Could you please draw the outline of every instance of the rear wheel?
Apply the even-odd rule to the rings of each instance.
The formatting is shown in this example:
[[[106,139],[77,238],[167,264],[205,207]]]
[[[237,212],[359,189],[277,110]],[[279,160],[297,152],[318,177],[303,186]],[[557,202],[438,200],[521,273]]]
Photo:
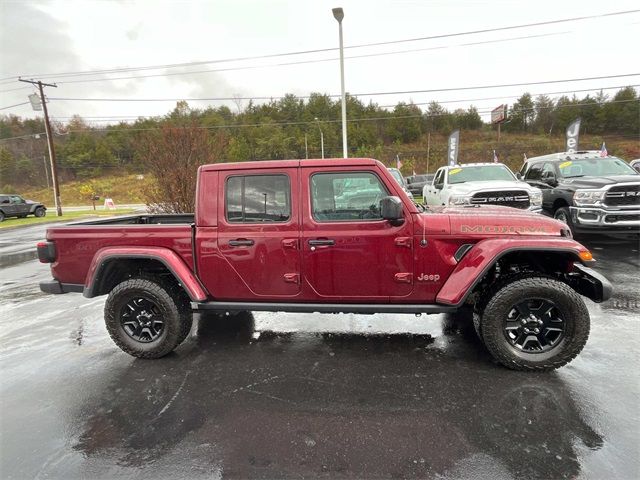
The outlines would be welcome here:
[[[144,278],[133,278],[125,281],[116,286],[109,295],[105,305],[105,321],[108,332],[115,343],[126,353],[139,358],[159,358],[173,351],[188,335],[192,324],[192,313],[183,298],[184,292],[175,292],[163,282]]]
[[[567,285],[554,279],[538,276],[532,276],[516,280],[499,289],[488,301],[480,319],[480,332],[482,339],[490,353],[502,364],[511,369],[543,371],[555,369],[567,364],[582,350],[589,336],[590,322],[588,311],[581,297]]]
[[[43,217],[46,215],[46,211],[45,208],[41,207],[37,207],[34,212],[35,217]]]

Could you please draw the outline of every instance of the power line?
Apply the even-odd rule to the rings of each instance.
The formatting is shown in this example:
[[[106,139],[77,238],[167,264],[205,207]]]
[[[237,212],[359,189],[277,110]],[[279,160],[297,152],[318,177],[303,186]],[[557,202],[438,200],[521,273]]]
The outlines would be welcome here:
[[[0,110],[3,110],[16,107],[19,106],[25,105],[31,103],[29,102],[22,102],[24,103],[20,103],[4,107],[1,107]]]
[[[110,120],[128,120],[156,118],[164,116],[166,114],[154,115],[139,114],[135,115],[113,115],[91,116],[80,115],[64,116],[57,116],[51,117],[57,120],[63,120],[72,119],[77,116],[83,119]],[[532,97],[547,95],[553,95],[588,92],[607,90],[622,89],[628,87],[640,87],[640,84],[634,84],[630,85],[625,85],[606,87],[598,87],[586,89],[582,89],[562,91],[550,92],[531,93]],[[438,104],[455,103],[502,99],[514,98],[518,98],[523,95],[512,95],[510,96],[484,97],[480,98],[474,98],[451,100],[441,100],[426,102],[413,102],[407,105],[428,105],[434,102]],[[391,105],[379,105],[378,108],[390,108],[398,106],[398,103]]]
[[[430,93],[450,91],[485,89],[548,84],[577,82],[595,80],[640,76],[640,72],[624,74],[590,77],[517,83],[473,86],[432,89],[400,91],[380,92],[358,93],[348,94],[352,97],[365,96],[395,95],[417,93]],[[50,100],[65,101],[84,101],[107,102],[142,102],[183,101],[226,101],[249,100],[273,100],[287,98],[284,96],[252,96],[250,97],[214,97],[192,98],[95,98],[66,97],[50,97]],[[294,95],[295,98],[302,99],[312,98],[313,96],[340,97],[340,94],[317,94],[313,95]]]
[[[101,73],[118,73],[122,72],[177,68],[210,64],[271,58],[336,51],[337,47],[324,48],[254,56],[236,57],[231,58],[157,65],[132,67],[118,67],[109,69],[76,71],[65,72],[21,75],[51,78],[87,75],[93,75]],[[445,34],[371,43],[353,45],[343,47],[347,49],[351,49],[395,44],[430,40],[511,30],[557,24],[638,13],[640,9],[614,12],[603,14],[568,18],[523,24],[483,29]]]
[[[212,130],[224,128],[242,128],[268,126],[289,126],[315,124],[316,120],[312,121],[271,122],[267,123],[235,124],[220,125],[208,126],[197,126],[198,129]],[[395,119],[426,118],[445,116],[455,114],[451,112],[444,112],[440,114],[429,115],[424,113],[411,115],[405,115],[348,119],[347,122],[385,121]],[[591,102],[576,104],[561,105],[560,107],[554,105],[546,107],[534,107],[531,109],[519,109],[518,112],[536,111],[557,108],[571,108],[593,105],[600,105],[616,103],[640,102],[640,98],[628,100],[610,101],[605,103]],[[162,129],[164,127],[132,128],[119,128],[106,126],[108,127],[91,127],[95,131],[101,131],[105,130],[112,131],[150,131]],[[340,119],[322,120],[323,123],[340,123]],[[82,129],[76,130],[69,130],[65,133],[85,132],[88,130]],[[488,114],[493,110],[483,110],[475,112],[479,114]]]
[[[183,72],[164,73],[160,73],[145,75],[138,75],[109,78],[94,78],[79,80],[64,80],[57,82],[60,84],[67,84],[116,81],[125,80],[177,76],[183,76],[197,74],[204,74],[221,72],[273,68],[277,67],[330,62],[338,61],[340,58],[329,58],[327,59],[318,59],[289,62],[273,64],[223,68],[219,69],[196,70]],[[473,46],[545,37],[561,35],[566,34],[571,32],[554,32],[550,33],[508,38],[441,46],[397,51],[356,55],[345,57],[345,59],[355,59],[411,53],[460,47]]]

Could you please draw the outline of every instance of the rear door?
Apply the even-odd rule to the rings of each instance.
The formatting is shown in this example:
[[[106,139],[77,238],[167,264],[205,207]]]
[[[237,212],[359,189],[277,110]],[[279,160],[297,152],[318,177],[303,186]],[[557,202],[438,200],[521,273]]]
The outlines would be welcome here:
[[[399,226],[394,226],[381,218],[379,204],[382,197],[398,194],[399,185],[392,185],[390,180],[386,184],[376,171],[353,167],[306,167],[301,170],[303,202],[303,221],[302,242],[304,279],[309,298],[326,298],[338,303],[356,301],[388,302],[390,298],[408,296],[413,290],[413,252],[411,216],[405,211],[405,222]]]
[[[240,300],[294,297],[300,292],[300,256],[299,239],[300,231],[298,197],[298,168],[293,168],[242,170],[241,174],[230,171],[221,171],[219,176],[218,225],[218,249],[227,264],[226,270],[236,278],[226,278],[222,281],[228,286],[220,288],[228,299]]]

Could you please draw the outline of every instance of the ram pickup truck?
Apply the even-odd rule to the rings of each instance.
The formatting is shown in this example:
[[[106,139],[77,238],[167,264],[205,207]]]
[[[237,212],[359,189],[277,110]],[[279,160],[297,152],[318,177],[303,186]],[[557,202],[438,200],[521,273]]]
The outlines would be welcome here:
[[[542,193],[539,188],[532,186],[518,179],[505,164],[497,163],[469,163],[457,165],[441,167],[436,173],[431,183],[424,186],[423,191],[424,203],[430,205],[501,205],[541,213]]]
[[[198,171],[195,215],[139,215],[50,227],[37,249],[40,261],[51,264],[52,279],[39,284],[46,293],[82,292],[87,299],[106,294],[105,321],[110,336],[123,351],[140,358],[159,358],[174,350],[189,334],[193,311],[235,312],[248,311],[453,314],[472,311],[476,330],[491,354],[506,367],[523,370],[549,370],[567,364],[582,350],[589,334],[589,314],[582,296],[601,303],[612,295],[610,282],[590,268],[593,255],[573,238],[565,223],[512,208],[496,206],[425,207],[412,203],[383,164],[373,159],[335,159],[271,161],[204,165]]]
[[[608,155],[602,158],[599,151],[579,151],[574,153],[564,152],[530,158],[524,163],[520,174],[528,183],[541,189],[543,194],[542,208],[550,215],[567,224],[575,235],[593,233],[620,236],[638,236],[640,232],[640,174],[620,158]]]

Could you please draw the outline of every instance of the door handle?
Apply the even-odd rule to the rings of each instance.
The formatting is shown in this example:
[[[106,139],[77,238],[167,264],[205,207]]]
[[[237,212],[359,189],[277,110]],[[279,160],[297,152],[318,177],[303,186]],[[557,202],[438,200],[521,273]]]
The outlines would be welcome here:
[[[314,240],[309,240],[308,243],[311,246],[328,246],[335,245],[335,241],[331,239],[312,239]]]
[[[255,244],[254,240],[246,239],[236,239],[234,240],[230,240],[228,245],[234,247],[239,246],[251,246]]]

